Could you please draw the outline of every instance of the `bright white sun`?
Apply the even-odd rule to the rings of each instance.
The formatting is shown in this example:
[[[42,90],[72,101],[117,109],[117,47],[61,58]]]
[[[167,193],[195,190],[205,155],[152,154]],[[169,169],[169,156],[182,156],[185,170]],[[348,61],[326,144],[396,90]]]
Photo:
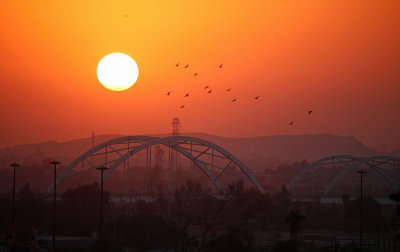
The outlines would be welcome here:
[[[101,59],[97,67],[97,75],[98,79],[102,85],[108,89],[115,91],[122,91],[127,89],[131,87],[136,81],[138,77],[139,72],[138,67],[136,63],[132,58],[125,54],[121,53],[114,53],[107,55]]]

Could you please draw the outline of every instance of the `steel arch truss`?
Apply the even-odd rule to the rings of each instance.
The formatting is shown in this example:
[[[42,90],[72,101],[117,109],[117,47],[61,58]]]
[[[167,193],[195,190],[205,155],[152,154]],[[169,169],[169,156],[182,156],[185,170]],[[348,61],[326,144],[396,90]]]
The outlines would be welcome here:
[[[174,166],[174,153],[185,157],[205,174],[218,190],[225,191],[219,179],[224,174],[230,174],[238,178],[250,180],[263,194],[264,190],[251,172],[234,156],[224,149],[208,141],[197,138],[185,136],[156,137],[142,136],[128,136],[113,139],[105,142],[94,147],[84,153],[74,160],[70,164],[57,178],[56,183],[58,184],[62,179],[87,172],[95,169],[100,166],[105,166],[111,168],[105,172],[104,177],[106,178],[118,167],[122,165],[138,152],[147,151],[147,156],[146,165],[151,165],[151,147],[157,145],[162,145],[168,147],[169,151],[168,162],[169,169]],[[82,167],[87,166],[85,169],[77,169],[80,163]],[[98,162],[92,162],[95,158]],[[148,152],[150,149],[150,160]]]
[[[336,155],[323,158],[312,163],[295,176],[288,184],[288,189],[292,189],[295,184],[304,181],[313,183],[315,180],[324,181],[325,190],[321,191],[322,196],[326,196],[330,193],[332,189],[347,173],[352,172],[352,184],[354,181],[354,171],[360,168],[365,168],[377,173],[391,186],[392,190],[399,190],[400,168],[400,157],[384,156],[360,157],[345,155]]]

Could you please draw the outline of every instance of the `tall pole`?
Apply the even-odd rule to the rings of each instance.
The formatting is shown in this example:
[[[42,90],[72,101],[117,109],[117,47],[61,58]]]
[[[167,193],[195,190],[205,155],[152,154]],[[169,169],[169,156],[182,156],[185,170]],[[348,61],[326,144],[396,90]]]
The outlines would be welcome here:
[[[150,146],[149,153],[149,182],[150,192],[150,196],[153,197],[152,188],[152,162],[151,158],[152,160],[152,146]]]
[[[60,165],[60,162],[53,160],[55,161],[53,161],[49,163],[54,165],[54,174],[53,191],[53,218],[52,243],[52,251],[55,251],[55,240],[56,218],[56,168],[59,163]]]
[[[103,195],[104,189],[103,184],[103,176],[104,170],[101,170],[101,191],[100,200],[101,204],[100,211],[100,240],[102,243],[103,239],[103,201],[104,203]]]
[[[362,241],[363,231],[363,174],[367,173],[366,172],[365,170],[360,170],[356,172],[360,174],[360,232],[359,230],[360,235],[359,237],[360,251],[362,251],[363,247]]]
[[[108,169],[107,167],[98,167],[95,169],[100,170],[101,174],[101,182],[100,203],[100,219],[99,236],[99,240],[101,244],[103,241],[103,212],[104,200],[103,195],[104,191],[103,186],[104,185],[103,180],[103,175],[104,171]]]
[[[11,213],[12,223],[16,222],[15,221],[15,197],[16,191],[15,187],[16,181],[16,167],[19,167],[19,164],[15,163],[13,163],[9,165],[12,167],[13,167],[13,182],[12,199],[12,215]]]

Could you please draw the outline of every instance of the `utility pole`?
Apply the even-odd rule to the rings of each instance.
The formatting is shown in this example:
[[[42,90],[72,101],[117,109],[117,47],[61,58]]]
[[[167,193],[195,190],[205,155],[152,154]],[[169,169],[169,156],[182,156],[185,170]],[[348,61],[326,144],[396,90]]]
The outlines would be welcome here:
[[[359,239],[360,251],[362,251],[363,247],[362,241],[363,229],[363,174],[367,173],[368,172],[364,170],[360,170],[356,172],[360,174],[360,222]]]
[[[19,167],[20,165],[16,163],[12,163],[11,165],[10,163],[10,167],[13,167],[13,182],[12,199],[12,223],[16,222],[15,221],[15,197],[16,191],[15,187],[16,181],[16,167]]]
[[[56,182],[56,168],[58,164],[62,164],[60,162],[53,160],[55,161],[50,162],[50,164],[54,165],[54,174],[53,199],[53,223],[52,246],[52,251],[54,252],[55,250],[55,230],[56,224],[55,226],[56,218]]]
[[[106,167],[97,167],[96,169],[100,171],[101,173],[101,184],[100,201],[100,219],[99,236],[99,240],[102,245],[103,239],[103,212],[104,202],[104,198],[103,193],[104,195],[103,183],[104,185],[103,178],[103,174],[105,170],[110,169]]]

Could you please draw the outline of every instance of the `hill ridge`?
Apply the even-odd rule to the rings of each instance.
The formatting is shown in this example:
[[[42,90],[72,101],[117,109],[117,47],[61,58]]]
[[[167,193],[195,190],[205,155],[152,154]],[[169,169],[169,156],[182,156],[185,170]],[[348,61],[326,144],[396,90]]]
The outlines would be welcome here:
[[[191,136],[204,139],[214,143],[225,149],[237,157],[250,168],[257,170],[267,168],[273,168],[282,163],[287,163],[306,159],[312,161],[331,155],[342,154],[360,156],[371,156],[381,154],[377,151],[369,148],[353,136],[339,136],[327,133],[318,134],[292,135],[277,135],[250,137],[230,137],[220,136],[204,133],[185,133],[184,136]],[[68,163],[90,148],[93,140],[89,137],[75,139],[63,142],[50,141],[46,141],[38,143],[11,146],[10,150],[15,157],[26,162],[40,162],[47,157],[56,158],[65,161],[62,163]],[[119,134],[104,134],[95,137],[95,145],[114,138],[124,136]],[[6,163],[8,159],[8,154],[5,148],[0,149],[0,159],[1,163]],[[152,134],[148,136],[167,136],[170,134]]]

